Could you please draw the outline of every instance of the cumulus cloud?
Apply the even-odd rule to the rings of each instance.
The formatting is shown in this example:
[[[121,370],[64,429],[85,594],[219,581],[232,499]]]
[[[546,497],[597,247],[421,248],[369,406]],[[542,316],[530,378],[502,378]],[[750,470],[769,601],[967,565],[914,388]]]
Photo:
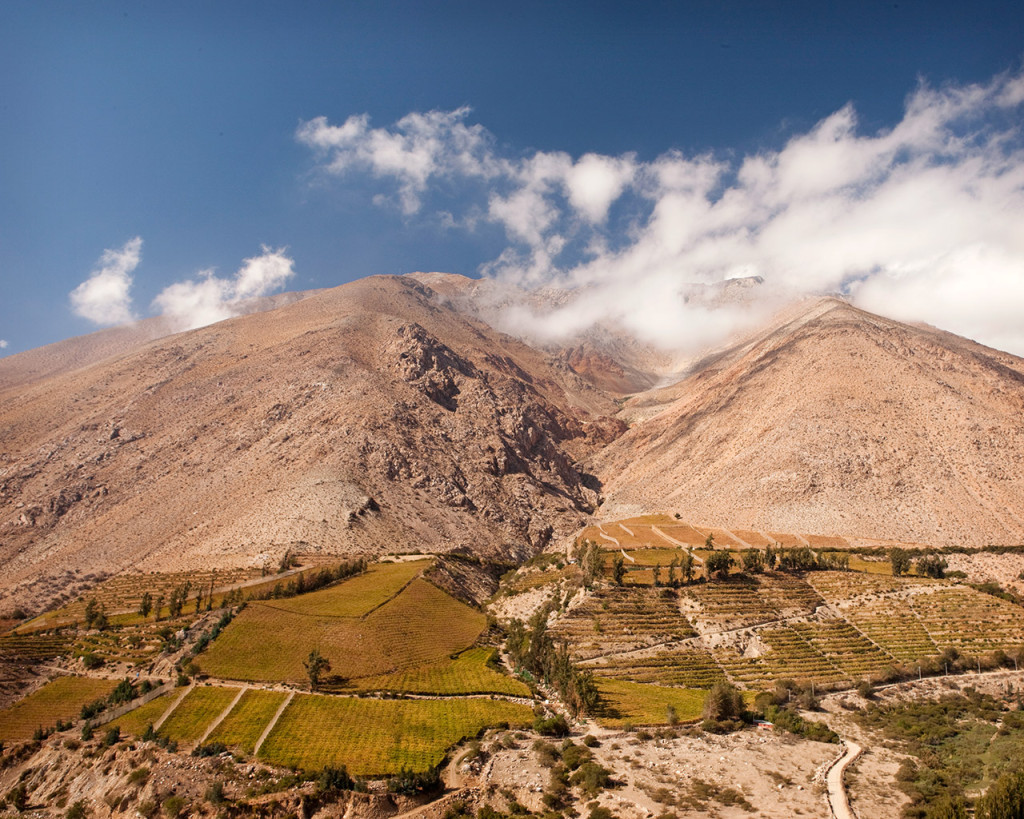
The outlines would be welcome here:
[[[6,349],[9,345],[8,341],[5,339],[0,339],[0,349]]]
[[[135,319],[130,293],[133,282],[132,274],[140,262],[141,257],[142,239],[136,236],[119,249],[109,249],[105,250],[90,277],[75,288],[70,294],[71,306],[75,313],[100,325],[108,326],[128,323]]]
[[[1024,153],[1024,72],[1001,74],[984,83],[932,87],[923,82],[909,94],[900,121],[870,133],[861,128],[851,103],[776,148],[737,158],[684,154],[674,149],[650,161],[588,153],[576,159],[560,151],[504,156],[482,126],[467,124],[469,110],[408,115],[391,128],[371,128],[368,117],[353,117],[335,128],[322,117],[301,125],[296,137],[317,152],[319,169],[333,177],[365,171],[396,184],[405,215],[422,210],[434,190],[462,185],[464,214],[446,215],[448,222],[471,227],[482,219],[502,227],[509,242],[480,272],[518,285],[572,287],[577,298],[541,317],[524,310],[508,313],[532,334],[574,334],[612,320],[665,347],[693,349],[720,340],[744,319],[738,310],[707,294],[742,276],[761,277],[761,293],[788,296],[840,292],[864,308],[901,319],[922,321],[1024,355]]]
[[[285,249],[273,250],[263,245],[261,255],[246,259],[231,279],[218,278],[213,270],[202,271],[197,278],[175,283],[163,289],[153,301],[154,308],[163,315],[171,319],[178,330],[193,329],[238,315],[243,311],[246,301],[268,295],[281,287],[294,275],[293,260],[285,255]]]
[[[244,311],[247,302],[278,290],[294,275],[293,260],[286,255],[286,249],[272,249],[263,245],[260,255],[245,259],[237,272],[230,278],[218,278],[213,269],[200,271],[195,278],[180,281],[165,287],[153,301],[152,306],[157,313],[170,319],[176,331],[191,329],[235,316]],[[136,237],[119,249],[104,251],[96,270],[70,294],[70,300],[76,313],[100,325],[124,324],[136,320],[130,292],[133,284],[133,273],[141,261],[142,238]]]

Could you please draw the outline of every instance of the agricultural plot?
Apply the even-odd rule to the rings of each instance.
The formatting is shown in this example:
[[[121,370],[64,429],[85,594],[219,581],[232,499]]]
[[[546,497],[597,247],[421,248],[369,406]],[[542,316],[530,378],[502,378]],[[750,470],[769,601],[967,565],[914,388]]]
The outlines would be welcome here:
[[[859,630],[899,661],[908,662],[940,652],[911,608],[908,601],[897,598],[866,602],[843,609],[843,613]]]
[[[582,659],[664,643],[677,641],[695,635],[694,629],[679,609],[677,592],[667,588],[653,589],[610,587],[597,590],[593,595],[552,626],[552,635],[566,640],[575,658]]]
[[[693,603],[687,610],[698,632],[711,633],[763,624],[784,618],[812,613],[823,601],[815,591],[799,577],[781,574],[771,574],[758,577],[735,577],[726,582],[714,582],[687,587],[683,595]]]
[[[602,710],[597,716],[598,722],[607,728],[618,728],[627,724],[640,725],[663,725],[669,723],[670,705],[674,713],[675,721],[682,722],[694,721],[700,719],[707,694],[707,690],[690,690],[634,683],[622,680],[598,679],[597,683],[602,699]]]
[[[761,629],[757,632],[762,648],[759,656],[742,656],[734,648],[722,647],[712,650],[715,658],[733,680],[751,688],[766,688],[775,680],[792,679],[803,682],[828,683],[840,682],[848,679],[847,675],[796,631],[788,626]]]
[[[832,663],[840,668],[848,678],[855,679],[880,671],[891,665],[894,658],[874,644],[847,622],[840,619],[823,619],[792,624],[793,629]]]
[[[770,539],[772,543],[787,548],[802,548],[808,545],[801,536],[796,534],[768,531],[764,533]]]
[[[1024,617],[1019,606],[968,587],[954,586],[914,595],[911,600],[911,605],[931,637],[940,649],[951,648],[970,653],[1016,649],[1024,645]]]
[[[0,661],[28,665],[36,664],[65,654],[70,646],[70,639],[64,636],[49,634],[25,634],[13,633],[0,637]]]
[[[845,550],[849,548],[849,543],[845,538],[838,536],[829,536],[808,534],[801,535],[811,548],[817,551],[826,550]]]
[[[70,721],[78,718],[82,706],[108,696],[116,685],[115,681],[100,679],[68,676],[57,678],[0,713],[0,740],[9,742],[31,739],[36,729],[52,729],[58,721]]]
[[[196,743],[212,723],[231,703],[238,694],[238,689],[212,686],[200,686],[190,691],[169,716],[159,730],[160,734],[180,743]]]
[[[753,548],[766,548],[774,543],[763,534],[757,531],[749,530],[733,529],[732,531],[735,536]]]
[[[139,737],[143,735],[148,727],[156,723],[171,706],[179,692],[171,692],[160,696],[123,715],[110,723],[112,727],[117,727],[124,733]]]
[[[374,564],[361,574],[353,577],[335,586],[291,598],[272,601],[275,608],[314,617],[361,617],[387,602],[427,568],[430,561],[409,561],[411,562]]]
[[[887,596],[909,591],[914,588],[939,582],[921,578],[891,577],[891,569],[888,575],[856,572],[820,571],[811,572],[806,575],[808,583],[825,599],[832,604],[841,605],[862,598],[874,599],[880,596]]]
[[[257,741],[287,696],[285,692],[254,689],[248,689],[232,710],[210,735],[208,742],[220,742],[228,747],[235,748],[246,754],[252,754]]]
[[[351,580],[338,586],[287,600],[287,609],[277,601],[252,603],[232,621],[213,645],[198,660],[204,672],[216,677],[241,680],[302,682],[307,678],[302,662],[316,648],[332,663],[332,673],[348,679],[386,674],[403,669],[437,663],[470,646],[487,624],[483,614],[456,600],[424,580],[416,578],[389,602],[374,609],[363,617],[323,615],[322,611],[367,611],[374,600],[364,585],[350,586]],[[314,597],[313,612],[303,611],[303,602]],[[356,602],[345,600],[353,588],[357,590]],[[340,599],[332,602],[331,594]]]
[[[707,534],[687,524],[680,524],[674,521],[671,525],[658,526],[666,535],[674,540],[692,547],[702,547],[705,545]]]
[[[502,724],[523,728],[533,722],[532,709],[526,705],[485,699],[416,700],[379,700],[299,694],[287,707],[260,750],[260,759],[271,764],[314,771],[326,766],[346,766],[350,774],[361,776],[380,776],[394,774],[406,768],[415,772],[428,770],[441,762],[448,748],[465,738],[475,736],[486,727]]]
[[[417,667],[387,675],[361,678],[352,682],[358,690],[441,695],[447,696],[490,693],[529,697],[531,692],[525,684],[496,670],[493,666],[496,651],[491,648],[473,648],[462,653],[456,658],[432,665]]]
[[[708,651],[698,647],[680,647],[653,653],[645,652],[638,655],[618,656],[610,659],[585,663],[581,665],[601,678],[622,680],[691,689],[710,689],[715,683],[726,680],[724,672]]]
[[[694,528],[702,532],[707,536],[712,536],[714,544],[718,548],[738,549],[745,548],[742,543],[738,540],[728,531],[724,529],[712,527],[699,526]]]

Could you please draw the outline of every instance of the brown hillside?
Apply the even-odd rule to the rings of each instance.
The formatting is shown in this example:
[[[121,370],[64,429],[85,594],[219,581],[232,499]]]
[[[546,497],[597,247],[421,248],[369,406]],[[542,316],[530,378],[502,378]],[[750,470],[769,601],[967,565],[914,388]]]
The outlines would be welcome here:
[[[635,419],[633,428],[593,459],[594,472],[604,481],[605,515],[652,509],[680,510],[684,517],[748,529],[780,529],[949,544],[1024,543],[1024,360],[933,329],[912,327],[861,311],[831,298],[807,307],[714,359],[684,381],[668,389],[635,398],[623,415]]]
[[[122,355],[0,392],[0,584],[11,600],[38,600],[70,580],[65,572],[171,569],[178,566],[214,566],[275,560],[287,547],[336,553],[468,549],[476,553],[522,557],[578,525],[597,497],[573,463],[621,431],[614,403],[570,371],[550,366],[547,356],[458,313],[426,286],[410,278],[372,277],[285,306],[159,340]]]

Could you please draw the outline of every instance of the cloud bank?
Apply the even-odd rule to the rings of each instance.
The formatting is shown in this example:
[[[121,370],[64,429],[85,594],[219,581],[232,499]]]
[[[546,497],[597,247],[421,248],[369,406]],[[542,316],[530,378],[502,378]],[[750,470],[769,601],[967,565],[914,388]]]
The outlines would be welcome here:
[[[90,277],[75,288],[70,295],[72,310],[77,314],[97,324],[105,326],[129,323],[135,320],[130,293],[133,281],[132,274],[140,262],[141,257],[142,239],[136,236],[119,249],[109,249],[105,250]]]
[[[788,296],[839,292],[869,310],[904,320],[922,321],[1024,355],[1024,158],[1024,72],[1002,74],[985,83],[934,88],[922,82],[908,97],[901,120],[891,127],[864,134],[850,103],[779,147],[737,158],[669,151],[647,162],[631,154],[615,156],[545,152],[516,156],[498,150],[496,141],[482,126],[468,123],[469,109],[408,115],[391,127],[373,128],[364,114],[334,127],[323,116],[300,125],[295,138],[314,152],[319,170],[330,178],[369,173],[384,188],[377,202],[394,202],[407,219],[435,209],[442,192],[460,203],[447,221],[471,231],[482,222],[501,226],[508,246],[480,268],[483,274],[525,287],[569,287],[578,293],[576,300],[542,319],[522,312],[515,317],[536,332],[571,334],[610,320],[665,348],[692,349],[720,340],[744,319],[737,310],[693,296],[737,277],[761,276],[761,292]]]
[[[237,272],[230,278],[218,278],[212,269],[201,271],[196,278],[177,282],[163,289],[152,302],[152,308],[160,315],[170,320],[175,332],[196,328],[241,314],[250,300],[268,295],[282,287],[294,274],[294,263],[283,248],[275,250],[263,245],[260,255],[245,259]],[[125,324],[137,320],[130,293],[133,283],[133,273],[141,261],[142,238],[135,237],[118,250],[108,249],[101,256],[98,269],[70,294],[73,310],[79,315],[101,325]]]

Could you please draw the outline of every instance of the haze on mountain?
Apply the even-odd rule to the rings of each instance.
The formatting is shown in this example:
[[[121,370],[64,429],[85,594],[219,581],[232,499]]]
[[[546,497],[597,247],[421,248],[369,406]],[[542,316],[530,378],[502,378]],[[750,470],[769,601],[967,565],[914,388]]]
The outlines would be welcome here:
[[[880,318],[835,299],[799,301],[759,330],[699,359],[666,355],[612,325],[559,344],[514,338],[483,319],[517,296],[488,282],[441,274],[369,277],[334,289],[282,296],[280,306],[164,338],[98,335],[8,357],[0,363],[0,580],[10,604],[42,605],[94,573],[273,563],[287,549],[343,555],[403,551],[452,552],[507,563],[569,540],[590,517],[663,510],[711,524],[943,544],[1021,543],[1024,539],[1024,488],[1019,421],[1024,405],[1024,361],[943,332]],[[573,296],[551,290],[522,297],[536,310],[552,309]],[[703,294],[739,307],[757,282]]]

